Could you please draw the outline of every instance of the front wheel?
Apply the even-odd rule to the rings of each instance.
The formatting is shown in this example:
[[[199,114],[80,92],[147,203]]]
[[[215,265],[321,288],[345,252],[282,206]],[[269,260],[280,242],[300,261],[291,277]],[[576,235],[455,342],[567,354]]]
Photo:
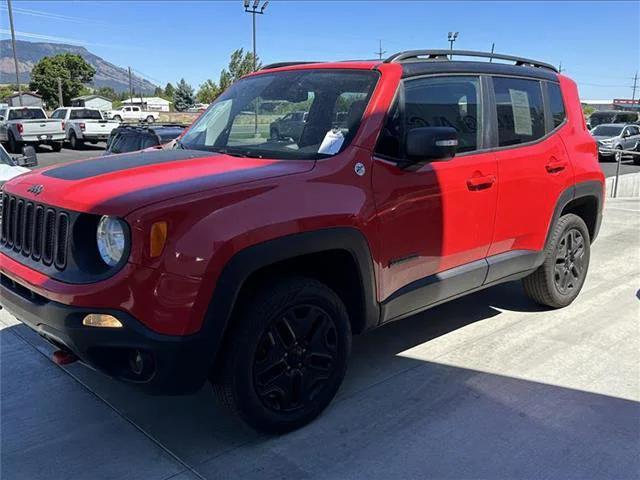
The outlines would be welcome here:
[[[122,122],[122,117],[118,115],[115,115],[113,118],[113,120],[118,122]]]
[[[223,358],[215,372],[214,389],[220,401],[256,430],[271,433],[284,433],[298,428],[310,422],[321,413],[334,397],[344,377],[351,346],[351,333],[347,310],[338,295],[325,285],[310,278],[295,277],[265,288],[246,303],[246,307],[235,316],[236,323],[224,348]]]
[[[581,218],[573,214],[568,214],[561,217],[553,227],[549,241],[545,249],[545,259],[543,264],[534,272],[523,279],[523,284],[526,294],[538,304],[555,308],[565,307],[573,302],[579,293],[584,283],[588,269],[590,257],[590,236],[586,225]]]
[[[146,121],[148,123],[153,123],[155,122],[155,118],[154,117],[150,115],[151,116],[147,116]]]

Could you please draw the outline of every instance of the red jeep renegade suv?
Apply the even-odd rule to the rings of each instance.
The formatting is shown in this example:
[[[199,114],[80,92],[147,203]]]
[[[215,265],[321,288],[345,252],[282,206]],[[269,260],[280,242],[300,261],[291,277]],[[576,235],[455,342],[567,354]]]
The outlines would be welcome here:
[[[523,278],[525,291],[534,301],[557,309],[574,301],[586,277],[591,245],[599,231],[604,197],[596,145],[586,129],[575,83],[545,63],[522,58],[477,52],[432,50],[399,53],[386,60],[271,65],[235,83],[212,104],[171,149],[151,150],[68,163],[22,175],[4,184],[0,249],[1,305],[57,347],[57,362],[78,360],[111,376],[164,394],[194,391],[210,378],[220,399],[254,428],[282,433],[308,423],[328,405],[345,375],[352,336],[497,283]]]

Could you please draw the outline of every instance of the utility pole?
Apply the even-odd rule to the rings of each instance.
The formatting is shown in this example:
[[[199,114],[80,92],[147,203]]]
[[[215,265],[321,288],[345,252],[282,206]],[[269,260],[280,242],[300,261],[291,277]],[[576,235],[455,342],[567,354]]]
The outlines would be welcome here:
[[[453,46],[455,41],[456,41],[459,34],[459,32],[448,32],[448,40],[450,44],[450,50],[453,51]],[[450,59],[452,59],[452,55],[450,55]]]
[[[379,49],[376,53],[379,57],[380,61],[381,60],[383,59],[383,55],[387,53],[387,52],[382,49],[382,40],[379,40]]]
[[[634,83],[632,89],[632,103],[631,101],[632,108],[634,107],[635,103],[635,96],[637,87],[638,73],[637,71],[634,76]]]
[[[64,105],[62,91],[62,82],[60,77],[57,78],[58,91],[58,95],[59,107],[63,107]]]
[[[19,102],[20,106],[23,106],[22,92],[20,83],[19,74],[19,68],[16,50],[16,46],[15,33],[13,19],[12,8],[12,4],[11,0],[7,0],[7,5],[9,17],[11,34],[14,63],[16,78],[16,83],[18,91],[19,98]]]
[[[262,15],[269,3],[269,0],[266,0],[260,8],[260,4],[261,0],[254,0],[250,8],[250,0],[244,0],[244,12],[252,14],[252,36],[253,58],[253,71],[255,72],[257,69],[256,35],[256,14]],[[254,115],[254,136],[258,137],[258,105],[256,100]]]
[[[496,42],[492,43],[491,52],[491,54],[489,62],[492,63],[494,51],[495,49],[495,43]]]
[[[131,67],[128,67],[129,86],[130,100],[130,106],[133,102],[133,95],[132,78]]]

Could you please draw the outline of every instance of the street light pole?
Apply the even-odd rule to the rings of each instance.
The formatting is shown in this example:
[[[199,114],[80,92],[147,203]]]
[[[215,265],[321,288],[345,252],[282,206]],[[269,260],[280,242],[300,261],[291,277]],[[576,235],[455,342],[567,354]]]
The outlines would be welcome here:
[[[448,32],[448,40],[450,44],[450,49],[452,52],[454,43],[455,42],[459,34],[459,32]],[[450,59],[452,59],[452,55],[450,55]]]
[[[250,7],[250,0],[244,0],[244,12],[252,14],[252,36],[253,58],[253,71],[255,72],[257,69],[256,35],[256,14],[262,15],[269,3],[269,0],[266,0],[260,8],[260,4],[261,0],[254,0]],[[257,98],[256,100],[254,114],[254,136],[258,137],[258,109]]]
[[[13,53],[17,88],[18,89],[19,101],[20,106],[23,106],[22,94],[19,76],[19,67],[16,50],[16,45],[14,25],[13,21],[12,4],[11,0],[7,0],[7,4],[10,26]]]
[[[256,15],[260,15],[264,14],[265,10],[269,3],[269,0],[265,1],[260,7],[261,0],[254,0],[250,7],[250,0],[244,0],[244,12],[252,14],[252,35],[253,57],[253,70],[256,71],[257,69],[256,37]]]

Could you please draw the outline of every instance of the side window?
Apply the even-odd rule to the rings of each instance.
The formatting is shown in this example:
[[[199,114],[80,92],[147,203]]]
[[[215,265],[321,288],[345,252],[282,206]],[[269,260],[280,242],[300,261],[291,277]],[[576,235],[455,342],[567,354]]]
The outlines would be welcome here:
[[[547,85],[547,89],[549,100],[550,111],[552,116],[554,128],[558,127],[565,120],[566,116],[561,90],[558,84],[549,82]]]
[[[407,131],[413,128],[431,126],[445,126],[454,128],[457,132],[459,144],[458,151],[460,153],[477,150],[480,144],[481,136],[481,100],[480,81],[478,77],[454,76],[456,77],[434,77],[406,81],[405,86],[405,121]]]
[[[7,112],[6,109],[0,109],[0,117],[3,117],[1,118],[6,119]]]
[[[635,126],[631,126],[629,127],[628,127],[632,136],[635,136],[640,134],[640,128]]]
[[[505,146],[516,145],[536,140],[545,135],[544,111],[542,98],[541,85],[539,81],[510,78],[494,77],[493,80],[496,100],[498,125],[498,146]]]

